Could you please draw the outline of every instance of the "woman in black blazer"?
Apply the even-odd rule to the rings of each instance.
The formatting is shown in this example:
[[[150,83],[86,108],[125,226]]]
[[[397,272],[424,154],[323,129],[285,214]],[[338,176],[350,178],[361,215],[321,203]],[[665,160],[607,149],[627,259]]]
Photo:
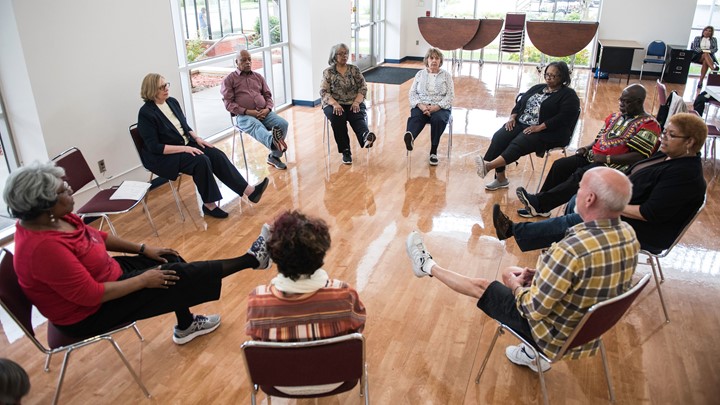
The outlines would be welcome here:
[[[521,156],[535,152],[543,152],[550,148],[568,145],[580,111],[579,99],[574,90],[568,87],[571,81],[569,69],[564,61],[549,63],[544,73],[545,83],[533,86],[522,96],[513,109],[508,122],[494,134],[484,158],[476,157],[477,172],[480,177],[484,178],[488,172],[494,169],[496,178],[484,187],[488,190],[495,190],[508,187],[509,183],[505,175],[505,165],[517,161]]]
[[[225,154],[195,134],[188,124],[180,106],[176,99],[169,97],[169,84],[160,74],[150,73],[144,78],[141,88],[141,96],[145,102],[139,111],[138,129],[145,144],[141,152],[145,167],[157,175],[174,181],[181,172],[192,176],[199,193],[204,204],[202,209],[205,214],[217,218],[225,218],[229,215],[216,204],[222,197],[214,176],[240,196],[245,195],[255,204],[259,201],[268,183],[267,177],[254,186],[249,185]]]

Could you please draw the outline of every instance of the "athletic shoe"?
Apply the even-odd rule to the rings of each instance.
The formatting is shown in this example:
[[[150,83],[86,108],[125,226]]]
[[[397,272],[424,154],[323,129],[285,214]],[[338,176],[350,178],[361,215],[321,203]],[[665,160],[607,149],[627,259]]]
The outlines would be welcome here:
[[[525,211],[531,215],[527,216],[521,214],[519,209],[518,212],[519,215],[527,218],[538,217],[548,217],[552,214],[549,212],[539,212],[531,202],[531,195],[522,187],[518,187],[516,190],[516,195],[521,203],[525,206]]]
[[[350,151],[348,150],[347,150],[342,153],[342,163],[347,165],[351,165],[352,163],[352,156]]]
[[[287,168],[286,164],[282,162],[280,158],[275,156],[271,154],[269,154],[267,158],[267,163],[272,166],[280,170],[284,170]]]
[[[272,133],[273,143],[275,146],[276,150],[283,152],[287,151],[287,146],[285,142],[284,142],[282,130],[278,127],[274,126],[271,131]]]
[[[535,372],[538,372],[537,362],[533,355],[531,350],[525,346],[522,342],[519,346],[508,346],[505,353],[508,359],[515,364],[528,367]],[[540,358],[540,363],[543,373],[551,369],[551,364]]]
[[[211,333],[219,327],[220,323],[220,315],[210,315],[206,316],[202,315],[195,315],[192,324],[186,329],[182,330],[178,329],[176,324],[174,329],[173,338],[174,343],[181,345],[189,342],[199,336]]]
[[[509,180],[505,179],[505,181],[500,181],[496,179],[493,180],[493,181],[485,185],[485,189],[490,191],[494,191],[499,189],[502,188],[508,188],[509,186]]]
[[[429,165],[433,166],[437,166],[439,162],[438,157],[436,154],[430,154],[429,159]]]
[[[376,139],[376,135],[372,132],[368,132],[363,135],[363,140],[364,140],[363,144],[363,148],[371,148]]]
[[[409,258],[411,259],[414,273],[418,278],[428,276],[432,276],[431,271],[433,265],[435,265],[431,255],[427,251],[422,240],[422,237],[419,232],[413,231],[408,236],[406,242],[406,250]]]
[[[475,158],[475,162],[477,166],[477,175],[483,178],[487,175],[488,172],[486,167],[486,163],[482,157],[478,156],[476,157]]]
[[[493,211],[492,215],[493,219],[493,224],[496,231],[496,235],[499,240],[504,240],[509,238],[513,236],[513,227],[514,223],[501,211],[499,204],[493,204]]]
[[[411,132],[410,131],[406,131],[403,137],[406,147],[407,151],[412,151],[413,149],[414,140]]]
[[[261,231],[259,235],[250,248],[247,253],[253,256],[258,260],[259,264],[258,266],[253,268],[262,270],[267,269],[272,265],[272,261],[267,250],[266,244],[271,234],[268,224],[263,224]]]

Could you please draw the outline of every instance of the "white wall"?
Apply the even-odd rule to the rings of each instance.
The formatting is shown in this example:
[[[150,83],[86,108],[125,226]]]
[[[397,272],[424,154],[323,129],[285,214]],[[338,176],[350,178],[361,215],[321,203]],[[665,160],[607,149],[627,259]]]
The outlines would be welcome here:
[[[108,177],[141,167],[128,133],[128,126],[137,121],[137,112],[142,103],[138,93],[142,79],[147,72],[161,72],[170,82],[179,83],[178,64],[175,48],[169,0],[161,1],[128,0],[116,1],[75,0],[68,2],[52,2],[40,0],[12,0],[12,11],[17,27],[18,47],[2,48],[2,80],[10,111],[10,119],[16,139],[32,138],[37,135],[37,121],[45,150],[33,153],[52,157],[71,146],[79,146],[95,171],[99,159],[105,159]],[[30,107],[33,102],[37,108],[17,111],[18,106]],[[9,72],[5,69],[8,59],[14,61]],[[30,154],[21,148],[23,161]],[[2,0],[5,11],[10,0]],[[3,13],[3,20],[10,18]],[[36,148],[42,143],[34,142]]]
[[[328,66],[328,57],[332,46],[339,43],[344,43],[349,45],[351,37],[349,24],[351,11],[347,2],[332,0],[288,0],[288,17],[291,67],[293,100],[311,102],[319,100],[319,92],[322,73]]]
[[[603,0],[598,31],[598,38],[620,40],[634,40],[645,46],[651,42],[659,39],[670,45],[687,45],[689,35],[696,6],[697,0],[641,0],[637,1],[621,0]],[[637,50],[633,62],[633,70],[640,70],[645,51]],[[660,67],[647,65],[646,70],[660,71]]]
[[[413,0],[386,0],[386,8],[387,25],[386,35],[386,59],[390,59],[399,60],[405,57],[423,57],[430,46],[423,38],[419,31],[417,20],[418,17],[424,17],[429,9],[433,11],[432,0],[425,0],[421,1]]]

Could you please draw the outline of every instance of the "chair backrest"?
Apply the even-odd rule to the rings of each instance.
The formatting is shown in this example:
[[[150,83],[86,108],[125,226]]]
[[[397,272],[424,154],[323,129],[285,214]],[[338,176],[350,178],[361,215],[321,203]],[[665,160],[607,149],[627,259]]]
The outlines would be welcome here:
[[[143,166],[146,166],[141,152],[144,147],[144,141],[141,136],[138,129],[137,124],[133,124],[129,126],[129,132],[131,136],[132,140],[137,152]]]
[[[587,343],[600,337],[617,323],[626,312],[637,297],[647,285],[650,278],[650,274],[646,274],[629,290],[613,298],[598,303],[590,307],[572,333],[568,338],[557,357],[560,358],[569,350]]]
[[[654,253],[643,250],[643,253],[648,254],[652,254],[656,256],[663,257],[667,255],[672,249],[682,238],[701,213],[705,206],[707,198],[707,194],[706,194],[703,201],[702,205],[698,209],[694,215],[688,218],[682,229],[676,237],[674,241],[668,248],[664,250],[660,253]],[[699,115],[697,111],[691,110],[697,115]],[[640,241],[641,245],[642,247],[642,241]]]
[[[659,105],[663,105],[667,103],[667,89],[665,85],[658,79],[656,82],[656,87],[658,96],[659,104]]]
[[[32,314],[32,304],[27,297],[19,284],[13,261],[13,254],[5,249],[0,250],[0,304],[14,321],[33,342],[40,351],[47,352],[47,350],[36,338],[31,320]]]
[[[646,51],[646,56],[653,56],[661,58],[665,58],[666,54],[666,45],[663,41],[657,40],[650,43]]]
[[[707,86],[720,86],[720,74],[712,72],[708,74],[707,79]]]
[[[242,346],[246,366],[250,382],[261,387],[266,393],[275,386],[299,386],[318,385],[344,382],[343,386],[336,389],[333,393],[343,392],[352,389],[363,376],[365,364],[364,337],[359,332],[332,338],[314,341],[285,343],[275,342],[247,341]]]
[[[506,13],[506,16],[504,25],[504,29],[506,30],[519,31],[524,30],[526,18],[526,13]]]
[[[73,147],[57,155],[53,160],[57,166],[62,167],[66,173],[66,180],[73,190],[75,191],[79,190],[91,182],[95,182],[96,187],[100,187],[96,180],[81,151],[77,147]]]

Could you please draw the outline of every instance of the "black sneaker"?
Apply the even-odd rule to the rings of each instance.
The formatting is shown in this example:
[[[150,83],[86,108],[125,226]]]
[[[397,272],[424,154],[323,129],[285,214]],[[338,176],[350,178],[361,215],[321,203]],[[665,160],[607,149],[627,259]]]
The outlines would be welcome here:
[[[270,153],[267,158],[267,162],[270,166],[271,165],[280,170],[284,170],[287,168],[286,164],[281,161],[279,157],[274,156]]]
[[[373,144],[376,139],[376,135],[372,132],[368,132],[363,135],[364,143],[363,147],[366,148],[370,148],[374,145]]]
[[[352,163],[352,156],[350,151],[348,150],[347,150],[342,153],[343,157],[342,158],[342,163],[347,165],[351,165]]]
[[[541,212],[537,210],[530,200],[534,196],[530,194],[522,187],[518,187],[516,190],[516,195],[521,203],[525,206],[525,210],[532,216],[527,216],[520,214],[519,209],[518,212],[521,216],[528,218],[535,217],[542,217],[547,218],[552,214],[549,212]]]
[[[273,143],[276,149],[282,152],[284,152],[287,150],[287,146],[283,139],[283,135],[282,131],[279,127],[275,126],[274,126],[271,131],[272,133]]]
[[[255,189],[248,197],[249,200],[254,203],[258,203],[260,200],[263,194],[266,189],[269,182],[268,178],[266,177],[259,183],[255,185]]]
[[[204,214],[215,218],[222,219],[227,218],[229,214],[221,209],[220,207],[216,207],[212,210],[208,209],[205,205],[202,205],[202,210]]]
[[[407,151],[412,151],[413,149],[414,140],[411,132],[410,131],[406,131],[403,138],[406,146]]]
[[[439,160],[437,154],[430,154],[429,159],[429,165],[433,166],[437,166],[439,162]]]

